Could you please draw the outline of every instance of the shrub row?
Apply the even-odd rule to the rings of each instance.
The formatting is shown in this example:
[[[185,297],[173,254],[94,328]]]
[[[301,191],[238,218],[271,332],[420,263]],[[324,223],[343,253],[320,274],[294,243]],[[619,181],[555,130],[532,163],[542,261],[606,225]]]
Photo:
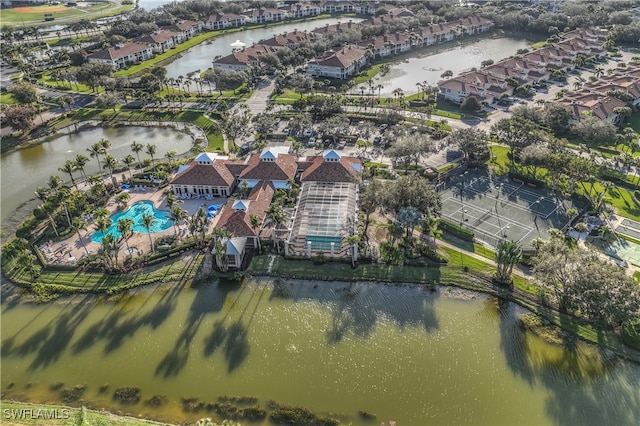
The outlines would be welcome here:
[[[623,324],[622,329],[621,336],[624,343],[629,346],[637,350],[640,350],[640,318],[638,319],[628,321]]]
[[[545,182],[539,179],[534,178],[517,172],[511,171],[508,175],[511,179],[523,182],[528,185],[533,186],[537,188],[543,188],[546,186]]]
[[[441,219],[439,224],[439,228],[446,232],[447,232],[465,241],[473,242],[474,238],[474,234],[473,232],[454,223],[446,220]]]

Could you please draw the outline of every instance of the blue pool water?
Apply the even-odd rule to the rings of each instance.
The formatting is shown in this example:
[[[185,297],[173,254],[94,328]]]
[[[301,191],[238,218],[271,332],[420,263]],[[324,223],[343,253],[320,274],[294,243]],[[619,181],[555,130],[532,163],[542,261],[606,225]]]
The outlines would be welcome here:
[[[111,234],[118,239],[121,235],[117,229],[117,221],[124,218],[130,218],[134,221],[133,232],[147,234],[147,229],[142,223],[142,219],[143,215],[148,214],[153,215],[155,219],[154,223],[150,228],[150,233],[156,233],[167,229],[173,225],[172,221],[169,213],[155,209],[151,201],[141,201],[132,205],[128,210],[115,214],[111,216],[112,224],[104,233],[105,236]],[[102,232],[98,231],[92,235],[92,242],[101,243],[103,238]]]

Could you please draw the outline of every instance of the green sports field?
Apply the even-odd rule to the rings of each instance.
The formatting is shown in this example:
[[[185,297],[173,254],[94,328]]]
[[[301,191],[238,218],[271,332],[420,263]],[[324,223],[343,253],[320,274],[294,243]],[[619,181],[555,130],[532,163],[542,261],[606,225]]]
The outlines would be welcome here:
[[[124,5],[116,9],[114,2],[106,1],[97,3],[93,3],[86,7],[69,7],[64,4],[17,7],[4,9],[0,10],[0,26],[33,25],[45,23],[44,14],[51,14],[55,20],[46,23],[52,24],[63,23],[70,23],[82,19],[95,19],[99,17],[104,16],[121,13],[132,8],[134,5]]]

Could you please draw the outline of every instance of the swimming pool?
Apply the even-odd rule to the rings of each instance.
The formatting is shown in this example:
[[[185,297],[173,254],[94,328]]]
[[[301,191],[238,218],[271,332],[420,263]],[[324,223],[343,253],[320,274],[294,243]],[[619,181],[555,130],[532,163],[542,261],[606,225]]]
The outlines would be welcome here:
[[[128,210],[115,214],[110,217],[112,224],[104,233],[104,235],[113,235],[118,239],[121,235],[117,229],[118,220],[125,218],[129,218],[134,221],[133,232],[146,234],[147,230],[142,221],[143,214],[154,216],[155,220],[153,224],[150,228],[149,233],[156,233],[167,229],[172,226],[173,222],[170,218],[170,213],[155,209],[152,201],[140,201],[132,205]],[[93,242],[101,243],[103,238],[103,233],[100,231],[95,231],[91,238]]]

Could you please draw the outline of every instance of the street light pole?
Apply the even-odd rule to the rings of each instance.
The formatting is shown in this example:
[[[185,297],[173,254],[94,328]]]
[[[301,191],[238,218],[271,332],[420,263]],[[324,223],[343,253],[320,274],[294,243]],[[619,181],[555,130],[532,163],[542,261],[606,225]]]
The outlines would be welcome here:
[[[534,220],[535,223],[537,223],[537,219],[541,202],[544,201],[544,197],[541,197],[534,203],[537,204],[536,209]]]

